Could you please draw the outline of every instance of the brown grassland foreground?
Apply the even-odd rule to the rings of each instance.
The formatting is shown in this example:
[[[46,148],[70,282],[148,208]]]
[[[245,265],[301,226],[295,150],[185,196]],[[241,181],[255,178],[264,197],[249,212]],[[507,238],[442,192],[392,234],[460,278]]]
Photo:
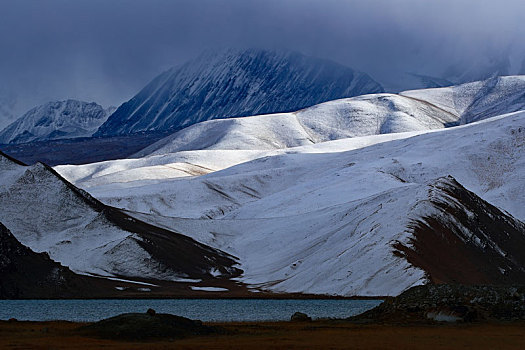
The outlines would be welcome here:
[[[386,324],[357,324],[344,321],[284,322],[252,323],[228,323],[212,324],[224,328],[226,334],[198,336],[175,340],[171,339],[153,340],[138,342],[102,339],[80,334],[76,329],[87,324],[61,321],[43,322],[0,321],[0,349],[89,349],[94,348],[117,349],[525,349],[525,322],[493,323],[432,324],[420,325]]]

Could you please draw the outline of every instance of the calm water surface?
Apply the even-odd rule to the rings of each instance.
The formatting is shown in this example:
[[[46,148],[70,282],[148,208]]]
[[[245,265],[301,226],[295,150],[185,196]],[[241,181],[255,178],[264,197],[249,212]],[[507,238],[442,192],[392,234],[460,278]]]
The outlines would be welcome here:
[[[113,299],[115,300],[0,300],[0,320],[15,318],[19,320],[27,320],[42,321],[46,320],[95,321],[123,313],[134,312],[145,312],[148,308],[152,308],[161,313],[169,313],[204,321],[266,321],[289,320],[291,315],[297,311],[305,313],[315,319],[328,317],[335,318],[343,318],[358,314],[379,305],[382,300],[265,300],[261,299],[235,300],[190,299],[123,300]]]

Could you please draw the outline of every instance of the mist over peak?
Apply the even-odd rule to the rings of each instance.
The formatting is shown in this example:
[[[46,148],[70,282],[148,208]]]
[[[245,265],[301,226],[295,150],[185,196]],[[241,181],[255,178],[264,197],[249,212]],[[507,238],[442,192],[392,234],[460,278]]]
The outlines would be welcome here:
[[[94,101],[104,106],[119,105],[134,95],[154,77],[166,69],[181,64],[208,49],[256,47],[266,49],[283,49],[297,51],[310,56],[326,58],[367,73],[389,90],[396,91],[412,88],[412,80],[406,78],[407,73],[448,80],[455,83],[484,78],[489,74],[525,74],[525,46],[521,39],[525,33],[521,16],[525,11],[525,2],[515,0],[500,1],[446,0],[435,2],[411,0],[339,1],[334,0],[310,1],[286,0],[250,1],[232,0],[225,3],[210,0],[176,1],[155,0],[147,1],[76,1],[52,0],[44,2],[28,0],[24,1],[0,1],[0,77],[0,129],[36,105],[55,100],[74,99]]]

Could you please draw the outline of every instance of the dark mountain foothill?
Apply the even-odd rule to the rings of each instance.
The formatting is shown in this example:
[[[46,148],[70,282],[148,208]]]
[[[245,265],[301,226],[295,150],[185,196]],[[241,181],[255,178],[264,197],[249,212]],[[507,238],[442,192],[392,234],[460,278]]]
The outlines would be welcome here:
[[[59,298],[84,297],[95,297],[100,294],[101,283],[93,278],[78,275],[72,272],[67,268],[50,259],[48,253],[36,253],[21,244],[1,222],[0,225],[0,299],[37,298]]]

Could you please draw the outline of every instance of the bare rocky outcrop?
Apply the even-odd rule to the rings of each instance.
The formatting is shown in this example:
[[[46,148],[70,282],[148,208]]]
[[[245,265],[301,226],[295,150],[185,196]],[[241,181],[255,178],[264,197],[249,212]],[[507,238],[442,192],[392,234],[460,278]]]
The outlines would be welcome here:
[[[113,339],[134,340],[145,340],[153,338],[167,338],[176,339],[199,335],[206,335],[220,332],[220,328],[203,325],[201,321],[197,320],[192,320],[184,317],[168,314],[154,313],[148,312],[146,313],[128,313],[109,318],[81,328],[80,333],[97,337]]]
[[[506,321],[525,320],[525,286],[481,286],[443,285],[428,285],[414,287],[396,297],[387,298],[382,304],[375,308],[357,316],[348,319],[355,322],[392,322],[396,323],[425,322],[462,322],[485,321]]]
[[[311,316],[310,318],[307,314],[300,312],[295,312],[291,317],[290,321],[295,322],[307,322],[312,321]]]

